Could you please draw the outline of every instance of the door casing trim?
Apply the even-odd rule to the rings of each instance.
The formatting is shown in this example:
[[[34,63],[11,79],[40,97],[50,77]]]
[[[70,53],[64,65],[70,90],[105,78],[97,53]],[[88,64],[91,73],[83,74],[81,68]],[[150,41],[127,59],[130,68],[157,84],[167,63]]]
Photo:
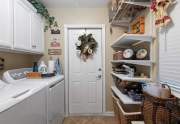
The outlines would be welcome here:
[[[65,38],[64,36],[65,40],[64,38],[65,43],[64,52],[65,50],[64,54],[64,58],[65,68],[64,72],[65,76],[65,112],[67,117],[69,114],[69,71],[68,73],[69,67],[69,61],[68,57],[69,53],[68,46],[69,48],[68,34],[68,30],[71,29],[78,29],[85,28],[98,29],[102,29],[102,62],[103,72],[102,76],[103,88],[102,87],[103,91],[102,96],[103,94],[102,99],[103,97],[102,106],[103,108],[102,109],[104,114],[106,111],[106,95],[105,90],[106,90],[105,73],[106,70],[105,69],[106,64],[105,61],[106,57],[105,54],[106,48],[105,29],[105,25],[103,24],[99,24],[93,25],[89,24],[73,25],[65,24],[64,26],[64,30]]]

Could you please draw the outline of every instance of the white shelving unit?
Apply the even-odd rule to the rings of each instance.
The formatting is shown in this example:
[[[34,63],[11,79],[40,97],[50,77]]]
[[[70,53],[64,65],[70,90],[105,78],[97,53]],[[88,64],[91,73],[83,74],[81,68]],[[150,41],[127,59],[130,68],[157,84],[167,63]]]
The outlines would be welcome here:
[[[129,25],[129,24],[134,17],[137,11],[129,11],[130,7],[132,9],[134,7],[139,7],[139,11],[140,9],[144,10],[146,8],[150,7],[151,2],[134,2],[131,0],[124,0],[120,2],[119,5],[118,9],[117,10],[112,19],[111,24],[112,25],[120,26],[124,27],[128,27]],[[129,16],[130,15],[132,16]]]
[[[121,45],[125,46],[130,45],[132,45],[138,42],[152,42],[153,41],[153,37],[149,35],[143,34],[128,34],[126,33],[116,39],[111,46],[112,48],[119,47]]]
[[[123,2],[125,3],[133,5],[136,5],[146,7],[150,7],[151,3],[152,2],[138,2],[128,1]]]
[[[152,80],[152,72],[153,66],[155,63],[153,55],[153,45],[152,45],[154,40],[153,36],[148,35],[144,34],[128,34],[126,33],[122,35],[115,40],[111,46],[114,49],[121,48],[121,46],[125,47],[123,46],[132,47],[138,45],[144,42],[148,42],[150,46],[150,52],[149,50],[150,54],[149,52],[150,59],[148,60],[112,60],[111,63],[113,64],[124,63],[137,65],[150,67],[150,78],[141,78],[133,77],[135,78],[130,78],[125,75],[115,74],[117,73],[111,73],[118,78],[122,79],[120,80],[135,81],[142,81],[149,82],[147,81],[151,82]]]
[[[138,46],[142,45],[140,44],[146,42],[149,48],[149,60],[112,60],[111,63],[114,64],[120,64],[124,63],[127,64],[131,64],[135,65],[148,67],[150,70],[149,78],[135,77],[130,77],[126,75],[122,74],[118,74],[114,72],[111,72],[111,75],[116,78],[123,80],[121,81],[137,82],[141,82],[148,83],[153,81],[152,72],[153,74],[153,66],[155,65],[153,49],[154,37],[150,35],[142,34],[129,34],[125,33],[119,37],[112,43],[111,47],[116,51],[119,49],[130,48]],[[132,100],[129,96],[125,95],[116,87],[115,82],[113,86],[112,85],[112,90],[123,102],[123,104],[139,104],[142,102],[137,102]]]
[[[151,78],[147,78],[135,77],[128,77],[127,75],[121,74],[117,74],[113,72],[111,72],[112,75],[124,81],[128,81],[141,82],[149,82],[153,80]]]
[[[111,46],[116,52],[119,50],[123,50],[127,48],[136,48],[133,50],[137,50],[142,46],[147,49],[149,53],[148,60],[112,60],[111,63],[116,66],[119,64],[129,64],[138,65],[136,67],[138,71],[142,68],[143,69],[148,69],[144,71],[141,72],[143,72],[148,75],[148,77],[140,77],[133,76],[135,77],[129,77],[128,75],[113,73],[115,72],[111,72],[112,77],[116,79],[117,78],[127,82],[141,82],[148,83],[153,81],[152,72],[153,74],[153,66],[155,65],[153,48],[154,42],[154,37],[148,34],[131,34],[125,33],[116,39],[111,45]],[[122,0],[119,4],[118,8],[112,19],[111,24],[112,25],[120,26],[129,28],[130,24],[132,21],[139,13],[147,8],[149,8],[151,3],[150,0],[148,1],[150,2],[132,2],[135,0]],[[141,114],[141,112],[134,112],[130,114],[125,112],[122,108],[127,105],[131,105],[135,106],[138,105],[139,107],[142,102],[138,101],[135,101],[127,95],[122,93],[117,87],[115,82],[114,82],[111,88],[112,91],[121,102],[121,104],[117,104],[119,108],[119,109],[123,114],[124,116],[131,115]],[[118,80],[114,80],[112,81],[116,81]],[[151,73],[149,74],[146,73]]]
[[[136,65],[149,66],[149,67],[153,65],[151,64],[155,63],[149,60],[112,60],[111,62],[114,64],[122,63],[135,64]]]
[[[118,88],[116,86],[112,86],[111,88],[114,93],[116,94],[119,99],[122,99],[120,100],[124,103],[122,104],[141,104],[141,102],[134,101],[128,96],[120,92]]]

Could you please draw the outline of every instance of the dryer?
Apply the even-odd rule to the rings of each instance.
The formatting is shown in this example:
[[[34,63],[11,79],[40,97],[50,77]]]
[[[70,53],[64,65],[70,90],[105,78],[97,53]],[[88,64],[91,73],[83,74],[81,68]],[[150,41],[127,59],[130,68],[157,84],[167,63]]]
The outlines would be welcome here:
[[[57,82],[53,84],[48,86],[47,99],[47,112],[48,124],[62,124],[63,122],[65,110],[65,99],[64,94],[65,96],[64,91],[64,80],[60,81],[57,81]]]

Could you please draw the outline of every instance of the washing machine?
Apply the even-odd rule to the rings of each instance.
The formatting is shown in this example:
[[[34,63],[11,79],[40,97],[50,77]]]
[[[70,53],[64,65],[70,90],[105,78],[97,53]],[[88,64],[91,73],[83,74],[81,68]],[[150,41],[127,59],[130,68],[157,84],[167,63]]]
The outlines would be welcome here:
[[[25,82],[25,75],[28,69],[24,69],[26,72],[24,71],[16,71],[16,70],[5,72],[10,76],[4,76],[7,74],[4,74],[3,79],[4,79],[4,83],[1,87],[0,92],[0,97],[3,99],[0,101],[7,101],[4,103],[0,103],[2,108],[2,110],[0,114],[0,123],[5,124],[47,124],[47,119],[46,110],[47,106],[46,102],[47,98],[47,90],[46,85],[41,82],[35,84],[35,82],[33,83],[29,81]],[[11,79],[11,81],[9,80],[7,79]]]
[[[23,68],[19,69],[11,70],[5,72],[3,75],[3,80],[9,84],[13,84],[23,86],[28,86],[28,87],[37,91],[39,91],[36,89],[46,88],[46,102],[45,100],[46,106],[46,117],[47,124],[59,124],[63,123],[64,116],[65,110],[65,102],[64,83],[64,76],[62,75],[55,76],[50,78],[36,79],[27,79],[26,77],[26,73],[32,71],[32,69],[28,68]]]
[[[8,84],[7,85],[4,81],[0,80],[0,114],[1,114],[5,111],[9,109],[16,104],[25,98],[29,94],[31,90],[29,88],[23,87],[19,87],[14,85]]]
[[[24,86],[26,85],[18,85],[18,86],[14,84],[8,84],[2,81],[0,81],[0,123],[3,124],[38,124],[46,124],[46,105],[44,102],[46,99],[46,90],[42,90],[37,93],[34,96],[34,90],[30,89],[31,88]]]

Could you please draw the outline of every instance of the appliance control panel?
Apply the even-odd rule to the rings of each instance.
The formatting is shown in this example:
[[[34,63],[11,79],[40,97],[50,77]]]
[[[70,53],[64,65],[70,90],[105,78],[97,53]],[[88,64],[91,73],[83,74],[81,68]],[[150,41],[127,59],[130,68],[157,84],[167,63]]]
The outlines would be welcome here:
[[[29,72],[32,72],[32,68],[20,68],[22,69],[18,69],[10,70],[8,71],[9,75],[15,80],[19,80],[25,78],[26,78],[26,74]]]

